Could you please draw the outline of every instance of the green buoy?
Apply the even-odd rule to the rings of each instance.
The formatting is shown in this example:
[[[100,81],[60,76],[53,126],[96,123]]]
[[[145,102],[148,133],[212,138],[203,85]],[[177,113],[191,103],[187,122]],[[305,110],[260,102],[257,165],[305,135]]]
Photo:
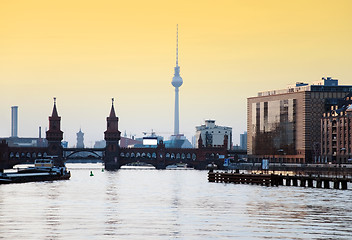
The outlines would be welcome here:
[[[90,172],[90,176],[94,176],[93,172],[91,170]]]

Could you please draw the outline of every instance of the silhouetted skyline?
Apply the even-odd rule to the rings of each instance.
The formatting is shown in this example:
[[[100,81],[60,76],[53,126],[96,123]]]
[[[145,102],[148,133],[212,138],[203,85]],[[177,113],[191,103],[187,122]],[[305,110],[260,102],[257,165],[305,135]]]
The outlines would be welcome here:
[[[126,2],[107,0],[97,1],[68,1],[21,0],[14,2],[8,1],[0,3],[0,88],[3,92],[0,96],[0,137],[11,136],[11,106],[19,106],[18,119],[18,133],[19,137],[38,136],[39,125],[45,131],[51,111],[53,97],[57,97],[58,112],[62,119],[62,128],[65,140],[72,144],[76,143],[76,134],[80,127],[85,134],[85,145],[92,146],[95,140],[104,139],[105,121],[110,109],[110,99],[114,97],[121,132],[141,136],[143,132],[152,130],[164,136],[173,134],[174,124],[174,89],[170,87],[175,61],[175,28],[177,23],[182,30],[182,36],[179,40],[180,51],[179,58],[182,63],[182,76],[186,81],[180,93],[180,131],[190,139],[195,133],[195,126],[202,124],[205,119],[215,119],[218,124],[233,127],[233,143],[239,145],[239,137],[246,129],[247,97],[256,96],[257,92],[283,88],[296,82],[313,82],[324,76],[330,76],[338,79],[342,85],[351,83],[352,77],[350,67],[352,48],[350,41],[352,34],[349,28],[352,22],[352,2],[347,0],[335,1],[230,1],[179,1],[175,2],[143,1]]]

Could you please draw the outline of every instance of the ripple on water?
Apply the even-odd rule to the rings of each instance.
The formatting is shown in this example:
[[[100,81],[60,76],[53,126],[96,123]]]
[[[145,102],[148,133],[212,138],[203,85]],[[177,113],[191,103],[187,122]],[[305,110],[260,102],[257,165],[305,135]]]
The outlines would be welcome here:
[[[345,191],[329,189],[317,189],[294,187],[270,187],[214,183],[207,182],[207,171],[122,170],[114,172],[101,172],[101,167],[94,166],[90,168],[86,165],[77,169],[71,168],[72,178],[68,181],[47,182],[5,185],[0,185],[0,238],[13,239],[159,239],[329,239],[352,239],[351,225],[352,221],[352,191]],[[94,177],[90,177],[90,171],[94,171]]]

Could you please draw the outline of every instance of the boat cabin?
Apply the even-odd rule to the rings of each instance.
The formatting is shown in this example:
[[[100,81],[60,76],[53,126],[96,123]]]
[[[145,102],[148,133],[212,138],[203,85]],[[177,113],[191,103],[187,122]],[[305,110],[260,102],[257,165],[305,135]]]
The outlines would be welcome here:
[[[35,162],[35,167],[40,168],[52,168],[54,165],[53,160],[49,159],[36,159]]]

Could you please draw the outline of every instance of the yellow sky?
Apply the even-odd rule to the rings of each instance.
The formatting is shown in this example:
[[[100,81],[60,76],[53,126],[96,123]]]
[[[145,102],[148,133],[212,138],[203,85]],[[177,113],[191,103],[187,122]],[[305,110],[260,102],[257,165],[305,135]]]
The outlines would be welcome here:
[[[86,145],[90,146],[97,140],[102,139],[106,125],[105,120],[110,108],[110,98],[115,96],[121,131],[141,136],[142,131],[153,129],[161,133],[173,132],[173,112],[174,90],[171,84],[175,62],[175,27],[179,23],[180,41],[180,58],[179,62],[184,83],[180,90],[180,131],[190,137],[195,131],[194,127],[209,118],[215,119],[217,124],[233,127],[234,142],[239,144],[238,135],[246,129],[246,98],[260,91],[284,87],[297,81],[312,82],[326,76],[338,78],[341,84],[352,84],[351,62],[352,50],[351,44],[352,36],[352,1],[347,0],[327,1],[266,1],[262,0],[254,1],[130,1],[104,0],[94,1],[0,0],[0,136],[10,136],[10,106],[19,105],[19,136],[38,136],[38,126],[46,127],[52,107],[52,97],[57,96],[59,114],[62,118],[64,137],[72,145],[76,143],[75,134],[81,126],[85,135]]]

